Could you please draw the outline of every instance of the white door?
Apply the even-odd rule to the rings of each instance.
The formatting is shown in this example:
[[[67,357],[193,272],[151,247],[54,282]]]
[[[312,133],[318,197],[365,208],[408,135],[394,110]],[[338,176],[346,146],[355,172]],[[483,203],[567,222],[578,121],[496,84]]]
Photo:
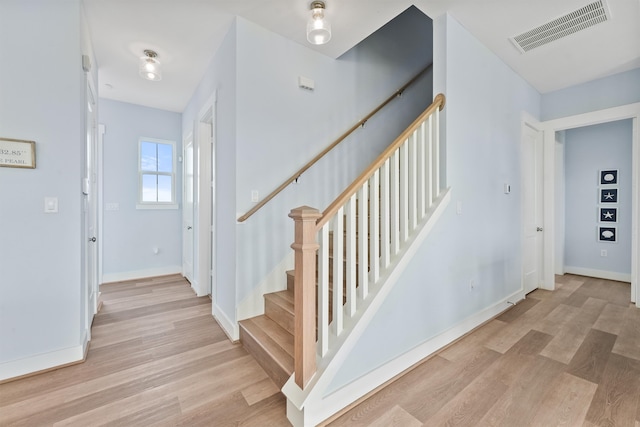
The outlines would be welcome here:
[[[85,158],[85,172],[83,186],[84,202],[84,235],[86,239],[84,254],[85,288],[86,296],[85,305],[86,321],[85,326],[90,340],[91,324],[94,316],[97,311],[98,299],[98,247],[97,243],[98,229],[97,209],[98,205],[97,194],[98,196],[97,169],[97,117],[95,97],[91,82],[87,78],[86,113],[86,135]]]
[[[183,180],[184,184],[183,195],[183,275],[189,282],[193,283],[194,230],[193,232],[194,218],[194,160],[193,135],[189,134],[185,139],[183,143],[184,147],[183,158]]]
[[[523,228],[523,258],[522,263],[524,292],[528,293],[538,288],[541,284],[543,276],[542,264],[543,260],[543,140],[542,133],[524,123],[522,134],[522,155],[521,161],[522,169],[522,206]]]

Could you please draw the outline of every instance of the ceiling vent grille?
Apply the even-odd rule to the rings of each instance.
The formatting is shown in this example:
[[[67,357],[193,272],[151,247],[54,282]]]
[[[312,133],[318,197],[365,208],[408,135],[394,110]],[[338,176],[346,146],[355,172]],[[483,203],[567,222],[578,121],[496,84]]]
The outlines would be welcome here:
[[[541,46],[606,21],[610,19],[610,14],[604,0],[599,0],[531,30],[511,38],[510,39],[522,53],[524,53]]]

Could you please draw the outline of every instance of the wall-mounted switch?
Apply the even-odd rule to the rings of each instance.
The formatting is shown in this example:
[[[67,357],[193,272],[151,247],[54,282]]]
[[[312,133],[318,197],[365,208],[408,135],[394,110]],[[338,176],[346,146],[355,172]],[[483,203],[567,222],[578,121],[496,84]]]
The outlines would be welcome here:
[[[604,249],[602,250],[601,251],[601,257],[606,257],[608,256],[607,252],[608,251]]]
[[[44,212],[47,213],[58,213],[58,198],[56,197],[45,197],[44,202]]]
[[[258,190],[252,190],[251,193],[251,201],[254,202],[259,202],[259,194]]]
[[[511,190],[510,184],[505,183],[504,186],[504,194],[510,194]]]

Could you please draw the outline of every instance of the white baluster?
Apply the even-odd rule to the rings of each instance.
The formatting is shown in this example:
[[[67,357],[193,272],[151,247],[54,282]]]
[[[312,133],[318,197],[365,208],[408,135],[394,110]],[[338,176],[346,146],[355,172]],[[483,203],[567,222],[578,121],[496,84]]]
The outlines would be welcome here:
[[[434,136],[433,129],[433,114],[428,117],[428,124],[426,156],[427,173],[426,174],[427,206],[428,209],[432,206],[434,198],[433,191],[433,173],[434,169],[433,164],[433,140]]]
[[[409,138],[408,143],[408,159],[409,163],[408,180],[408,223],[409,231],[413,231],[417,225],[417,150],[416,131],[414,131]]]
[[[366,181],[360,189],[358,193],[358,207],[359,211],[358,222],[358,236],[359,262],[358,266],[359,278],[359,298],[362,300],[368,296],[368,240],[368,210],[367,206],[368,202],[368,181]]]
[[[350,199],[346,206],[346,293],[346,312],[348,317],[354,317],[356,310],[356,268],[357,263],[356,252],[356,207],[357,199],[355,193]]]
[[[336,214],[333,221],[333,277],[332,281],[333,291],[333,318],[332,316],[333,331],[336,336],[340,335],[343,329],[343,314],[344,310],[343,303],[343,288],[344,284],[343,273],[344,263],[343,265],[344,241],[344,230],[343,225],[344,215],[343,208],[340,208]]]
[[[391,239],[390,237],[391,246],[390,251],[392,256],[398,254],[400,243],[400,213],[399,209],[400,205],[400,192],[399,188],[400,178],[399,160],[400,156],[399,150],[396,150],[394,154],[391,156],[390,169],[390,202],[390,221]]]
[[[380,222],[381,246],[380,250],[381,254],[381,268],[386,269],[390,263],[390,242],[391,238],[390,229],[390,185],[389,181],[390,175],[389,171],[390,165],[389,159],[387,159],[382,166],[380,170],[381,175],[380,179],[381,183],[380,189],[381,193],[380,197],[381,201],[380,212]]]
[[[318,310],[317,314],[318,318],[318,349],[321,356],[324,356],[328,352],[329,336],[329,320],[328,316],[329,312],[329,226],[327,223],[320,231],[318,257]]]
[[[399,200],[400,210],[399,208],[400,216],[400,243],[404,243],[408,237],[409,226],[408,221],[408,201],[409,197],[408,178],[409,173],[408,148],[408,144],[406,140],[399,150],[400,152],[400,196]]]
[[[370,197],[369,195],[370,211],[369,220],[370,224],[369,228],[370,232],[369,237],[370,278],[371,283],[377,283],[379,276],[380,257],[379,253],[380,237],[380,228],[379,224],[380,216],[379,205],[380,207],[379,192],[379,170],[378,168],[370,179]]]
[[[418,148],[417,152],[418,166],[418,179],[417,177],[418,187],[417,191],[418,197],[418,220],[422,220],[426,212],[426,208],[425,167],[425,122],[423,121],[419,127],[417,136]]]
[[[434,123],[435,130],[434,153],[434,197],[438,197],[440,193],[440,141],[439,122],[440,124],[439,115],[439,108],[437,108],[434,113],[435,119],[434,117],[435,125]]]

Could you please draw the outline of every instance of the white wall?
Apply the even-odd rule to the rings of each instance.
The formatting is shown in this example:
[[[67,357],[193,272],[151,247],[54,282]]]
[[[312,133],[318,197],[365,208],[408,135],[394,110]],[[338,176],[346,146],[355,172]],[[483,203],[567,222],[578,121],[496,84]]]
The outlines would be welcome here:
[[[622,277],[631,275],[631,230],[632,126],[631,119],[578,128],[565,131],[565,201],[566,211],[565,234],[565,268],[567,272],[596,274],[616,273]],[[617,243],[600,242],[597,238],[597,226],[617,226]],[[618,169],[618,184],[614,186],[599,186],[599,169]],[[599,204],[599,192],[600,188],[618,188],[618,204]],[[599,211],[601,207],[617,207],[618,223],[599,223]],[[607,251],[607,257],[600,256],[602,249]]]
[[[541,120],[549,120],[624,105],[640,102],[640,67],[632,70],[556,91],[544,94],[542,98],[542,109]]]
[[[0,7],[0,137],[35,140],[37,169],[0,168],[0,223],[3,231],[0,240],[0,379],[23,374],[81,358],[84,344],[81,307],[82,265],[82,196],[81,189],[84,131],[84,77],[81,65],[81,54],[89,53],[81,32],[81,5],[79,0],[58,1],[42,0],[2,0]],[[47,196],[58,197],[59,214],[43,214],[44,200]]]
[[[443,92],[448,97],[445,109],[447,181],[452,190],[452,203],[416,255],[367,329],[332,383],[331,390],[335,390],[489,308],[521,290],[521,248],[520,171],[521,115],[524,110],[536,118],[540,115],[540,95],[469,33],[448,14],[434,21],[435,92]],[[503,193],[503,183],[510,183],[512,190],[508,196]],[[462,215],[456,215],[457,201],[462,204]],[[473,279],[477,287],[471,292],[469,284]]]
[[[140,137],[176,141],[176,156],[181,156],[182,148],[181,114],[105,99],[99,99],[99,122],[105,125],[103,152],[104,175],[103,192],[104,206],[118,204],[118,210],[105,210],[103,214],[103,262],[104,282],[129,279],[181,272],[182,258],[181,209],[162,210],[148,209],[135,209],[138,198],[138,142]],[[182,196],[182,164],[176,160],[176,200],[181,204]],[[158,254],[154,253],[153,248],[158,248]]]

